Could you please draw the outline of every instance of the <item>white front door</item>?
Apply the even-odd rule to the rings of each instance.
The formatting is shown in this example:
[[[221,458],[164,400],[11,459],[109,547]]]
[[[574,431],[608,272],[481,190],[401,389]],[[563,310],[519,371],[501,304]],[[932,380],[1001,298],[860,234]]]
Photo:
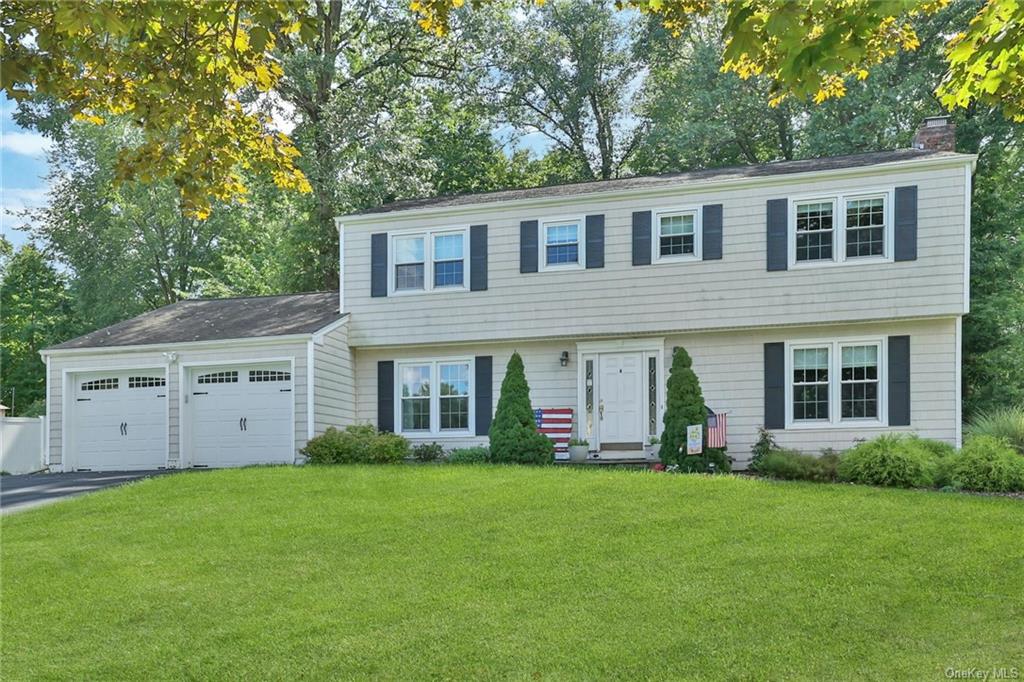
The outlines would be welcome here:
[[[222,467],[293,462],[295,449],[293,411],[293,383],[289,364],[279,363],[193,368],[189,380],[189,428],[191,443],[191,462],[193,466]]]
[[[69,468],[77,470],[109,471],[154,469],[166,466],[167,444],[167,408],[165,371],[161,369],[138,369],[74,374],[69,426]]]
[[[600,447],[607,450],[622,449],[626,450],[641,449],[643,445],[643,415],[644,411],[643,394],[643,352],[599,354],[599,401],[598,406]]]

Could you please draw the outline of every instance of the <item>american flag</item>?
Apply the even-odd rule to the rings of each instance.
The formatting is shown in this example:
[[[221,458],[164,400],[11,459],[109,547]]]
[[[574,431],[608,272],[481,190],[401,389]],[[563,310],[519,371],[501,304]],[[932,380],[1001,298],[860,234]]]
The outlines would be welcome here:
[[[715,414],[708,407],[707,426],[707,447],[722,448],[726,447],[727,439],[727,416],[725,413]]]
[[[545,434],[554,442],[556,459],[568,459],[568,443],[572,436],[573,420],[573,408],[540,408],[534,410],[535,421],[539,432]]]

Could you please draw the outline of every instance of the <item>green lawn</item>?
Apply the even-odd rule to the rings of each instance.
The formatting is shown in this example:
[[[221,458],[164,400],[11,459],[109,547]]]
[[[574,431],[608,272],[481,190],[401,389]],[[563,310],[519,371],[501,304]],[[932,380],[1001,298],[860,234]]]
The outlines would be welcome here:
[[[1016,500],[832,485],[770,483],[745,478],[684,476],[619,470],[403,466],[397,467],[269,468],[171,475],[6,517],[2,520],[2,675],[6,679],[296,678],[444,678],[903,677],[942,679],[945,668],[1024,667],[1024,503]]]

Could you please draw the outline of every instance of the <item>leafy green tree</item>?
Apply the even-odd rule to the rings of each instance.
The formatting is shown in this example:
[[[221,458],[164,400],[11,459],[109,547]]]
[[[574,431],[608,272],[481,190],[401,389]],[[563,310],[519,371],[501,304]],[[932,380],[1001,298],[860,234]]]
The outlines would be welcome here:
[[[642,68],[632,44],[629,19],[615,14],[609,3],[574,0],[554,0],[526,10],[522,16],[493,11],[474,32],[483,55],[481,68],[492,76],[483,83],[499,105],[511,126],[524,133],[538,133],[573,162],[574,180],[607,179],[623,173],[644,131],[629,107],[631,90]],[[494,40],[496,35],[515,36],[515,40]]]
[[[798,139],[798,116],[802,106],[790,100],[776,107],[767,105],[769,83],[763,78],[740,79],[735,73],[722,73],[720,55],[723,47],[720,35],[721,16],[711,21],[690,26],[682,38],[673,37],[656,21],[650,20],[645,27],[647,36],[642,43],[651,63],[650,72],[641,91],[638,103],[641,115],[648,123],[649,128],[630,164],[637,173],[661,173],[795,158]]]
[[[7,405],[14,408],[14,416],[36,416],[32,412],[38,413],[38,404],[45,397],[45,366],[38,353],[40,349],[66,339],[72,333],[74,324],[66,279],[50,265],[43,253],[32,244],[26,244],[11,254],[8,241],[4,240],[6,254],[0,261],[0,308],[3,314],[3,327],[0,342],[0,396]]]
[[[0,46],[4,59],[0,87],[14,100],[42,94],[64,104],[78,118],[100,124],[111,116],[123,116],[137,125],[133,143],[118,150],[117,179],[167,179],[180,189],[183,210],[192,215],[206,217],[215,201],[229,201],[245,195],[244,171],[268,173],[281,188],[309,191],[309,184],[294,164],[297,151],[288,137],[277,132],[262,112],[247,105],[248,92],[269,93],[283,74],[273,52],[279,40],[311,35],[316,19],[307,14],[308,0],[267,0],[212,3],[204,0],[139,0],[129,3],[106,0],[7,0],[0,26]]]
[[[522,358],[514,351],[507,365],[495,414],[489,431],[491,460],[499,463],[544,464],[552,463],[554,456],[553,442],[537,430]]]
[[[661,437],[660,458],[664,464],[682,464],[686,458],[687,426],[700,424],[706,428],[707,415],[699,380],[692,368],[692,361],[685,348],[679,347],[674,351],[666,391],[666,406],[663,419],[664,429]]]

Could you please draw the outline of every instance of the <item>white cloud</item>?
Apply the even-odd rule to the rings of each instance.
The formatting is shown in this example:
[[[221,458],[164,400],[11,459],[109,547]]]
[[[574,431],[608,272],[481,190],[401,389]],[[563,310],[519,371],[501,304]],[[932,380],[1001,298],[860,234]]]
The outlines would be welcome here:
[[[42,158],[45,152],[49,147],[51,142],[41,134],[28,132],[12,132],[4,131],[0,137],[0,149],[21,155],[38,158]]]

